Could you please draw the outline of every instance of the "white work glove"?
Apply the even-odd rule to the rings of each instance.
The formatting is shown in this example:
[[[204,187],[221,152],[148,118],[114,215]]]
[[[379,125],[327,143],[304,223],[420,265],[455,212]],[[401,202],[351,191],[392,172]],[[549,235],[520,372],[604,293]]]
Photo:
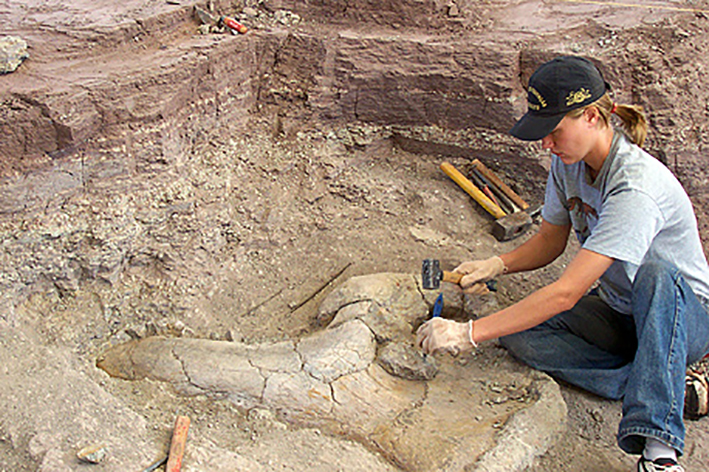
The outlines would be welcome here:
[[[504,263],[498,255],[485,260],[472,261],[464,262],[454,269],[454,272],[464,274],[464,277],[460,280],[459,284],[463,289],[464,294],[479,295],[487,293],[489,291],[485,283],[486,282],[493,279],[506,272],[506,268]]]
[[[435,317],[420,326],[417,332],[417,345],[427,354],[434,354],[438,352],[447,352],[455,356],[460,352],[471,350],[474,346],[471,341],[470,337],[471,323],[461,323],[439,317]]]

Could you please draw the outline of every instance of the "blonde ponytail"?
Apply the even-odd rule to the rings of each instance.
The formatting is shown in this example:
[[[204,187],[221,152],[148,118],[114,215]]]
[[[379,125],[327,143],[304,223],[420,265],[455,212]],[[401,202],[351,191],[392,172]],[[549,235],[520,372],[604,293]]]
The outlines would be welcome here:
[[[607,92],[597,101],[580,109],[574,110],[567,115],[573,117],[578,117],[589,107],[596,107],[599,111],[601,118],[606,126],[610,126],[611,121],[611,117],[614,113],[622,122],[622,128],[634,144],[642,147],[647,136],[648,124],[642,106],[636,105],[628,105],[615,103],[610,97]]]

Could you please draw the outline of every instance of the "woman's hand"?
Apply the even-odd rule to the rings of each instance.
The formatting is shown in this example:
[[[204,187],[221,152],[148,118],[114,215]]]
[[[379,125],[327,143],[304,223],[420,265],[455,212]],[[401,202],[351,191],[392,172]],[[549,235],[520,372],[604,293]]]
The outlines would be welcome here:
[[[474,295],[479,295],[487,293],[488,289],[484,282],[491,280],[504,273],[505,273],[505,265],[500,257],[495,256],[485,260],[463,262],[453,271],[464,275],[459,284],[462,288],[464,293]]]
[[[427,354],[434,354],[438,352],[447,352],[455,356],[464,351],[468,351],[473,349],[473,345],[470,338],[470,325],[467,323],[461,323],[439,317],[435,317],[428,321],[417,330],[417,345]]]

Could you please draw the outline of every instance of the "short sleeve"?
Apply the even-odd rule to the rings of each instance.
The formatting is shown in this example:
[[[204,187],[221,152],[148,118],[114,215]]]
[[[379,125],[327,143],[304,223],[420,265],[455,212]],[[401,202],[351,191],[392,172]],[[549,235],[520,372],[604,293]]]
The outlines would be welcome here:
[[[615,259],[639,265],[652,244],[655,237],[664,225],[663,216],[656,202],[649,196],[641,191],[632,189],[623,189],[608,195],[603,203],[598,223],[590,236],[583,244],[584,248]]]

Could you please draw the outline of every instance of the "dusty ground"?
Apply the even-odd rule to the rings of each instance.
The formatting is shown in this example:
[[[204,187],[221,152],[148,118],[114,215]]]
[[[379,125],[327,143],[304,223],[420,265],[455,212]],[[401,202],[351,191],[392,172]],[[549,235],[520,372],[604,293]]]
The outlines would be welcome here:
[[[217,10],[237,16],[253,29],[246,35],[199,34],[191,13],[194,2],[126,2],[118,12],[113,2],[0,2],[0,22],[7,33],[26,38],[32,54],[16,73],[0,76],[2,181],[0,213],[3,305],[0,358],[7,367],[1,372],[0,471],[38,470],[46,453],[60,449],[42,421],[84,417],[80,406],[35,421],[26,419],[43,408],[36,394],[46,388],[49,373],[72,380],[64,398],[91,393],[93,384],[125,402],[156,445],[166,442],[176,411],[191,415],[194,434],[234,452],[261,447],[264,467],[304,470],[358,470],[349,452],[357,444],[331,441],[316,430],[294,435],[280,423],[248,416],[226,402],[201,397],[185,398],[154,382],[117,382],[96,371],[94,361],[105,346],[152,333],[253,341],[302,336],[313,331],[317,304],[334,285],[358,274],[419,271],[422,258],[440,258],[446,266],[512,249],[520,240],[500,244],[490,236],[490,218],[440,172],[438,165],[446,159],[465,171],[472,157],[480,157],[530,202],[541,203],[545,160],[542,150],[510,140],[504,133],[525,104],[521,81],[540,61],[561,52],[597,56],[620,101],[644,104],[652,118],[648,148],[678,174],[695,204],[704,241],[709,241],[706,165],[709,110],[706,91],[709,1],[664,1],[646,5],[575,1],[397,2],[214,2]],[[614,439],[621,406],[562,385],[569,408],[568,434],[530,470],[631,471],[635,459],[618,452]],[[545,271],[501,279],[500,301],[507,304],[556,277],[569,256]],[[708,470],[709,420],[689,423],[686,470]],[[111,424],[120,412],[109,403],[101,418]],[[87,439],[78,435],[62,439],[68,451]],[[333,454],[313,452],[318,443]]]

